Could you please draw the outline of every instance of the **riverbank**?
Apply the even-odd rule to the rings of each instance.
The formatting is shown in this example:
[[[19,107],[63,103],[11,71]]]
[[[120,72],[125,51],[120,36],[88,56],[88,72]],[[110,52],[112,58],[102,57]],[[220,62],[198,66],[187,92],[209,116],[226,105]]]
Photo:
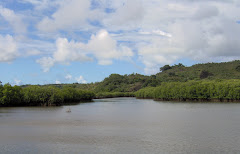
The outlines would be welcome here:
[[[152,99],[156,101],[166,101],[181,102],[226,102],[239,103],[240,101],[240,100],[236,100],[222,99],[157,99],[149,98],[147,99]]]

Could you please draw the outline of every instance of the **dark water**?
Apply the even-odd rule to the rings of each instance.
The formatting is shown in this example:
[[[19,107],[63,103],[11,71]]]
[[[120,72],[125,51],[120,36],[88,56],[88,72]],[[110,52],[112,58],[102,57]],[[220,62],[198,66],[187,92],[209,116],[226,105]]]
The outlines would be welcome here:
[[[106,99],[96,100],[92,103],[86,103],[70,106],[72,113],[67,113],[69,106],[59,107],[34,107],[12,108],[0,108],[0,147],[1,153],[240,153],[240,104],[214,103],[191,103],[157,102],[150,100],[138,100],[134,98],[115,98],[113,99]]]

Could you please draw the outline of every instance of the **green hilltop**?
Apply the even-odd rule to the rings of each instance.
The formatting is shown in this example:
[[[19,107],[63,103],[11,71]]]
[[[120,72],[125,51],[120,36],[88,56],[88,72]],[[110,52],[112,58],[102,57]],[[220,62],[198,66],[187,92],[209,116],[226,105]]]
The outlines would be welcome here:
[[[169,65],[165,65],[163,68],[162,66],[163,71],[159,73],[156,74],[158,80],[162,82],[177,81],[182,81],[182,82],[190,80],[196,80],[207,79],[211,80],[222,79],[240,79],[240,60],[235,60],[237,61],[218,63],[213,63],[197,64],[190,67],[186,67],[181,64],[176,65],[168,67],[165,67]],[[168,69],[165,70],[164,67]]]

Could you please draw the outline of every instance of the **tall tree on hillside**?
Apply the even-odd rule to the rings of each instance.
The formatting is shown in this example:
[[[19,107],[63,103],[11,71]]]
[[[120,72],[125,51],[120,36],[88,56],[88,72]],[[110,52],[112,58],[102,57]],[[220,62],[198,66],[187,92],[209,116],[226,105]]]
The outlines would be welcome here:
[[[163,72],[172,68],[170,65],[166,65],[162,67],[161,66],[160,71],[162,71]]]

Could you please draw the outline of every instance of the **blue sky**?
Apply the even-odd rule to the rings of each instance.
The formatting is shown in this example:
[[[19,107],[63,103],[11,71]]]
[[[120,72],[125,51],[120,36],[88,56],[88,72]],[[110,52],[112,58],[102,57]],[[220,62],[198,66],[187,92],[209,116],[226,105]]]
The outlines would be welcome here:
[[[149,75],[159,72],[159,68],[163,65],[181,63],[188,66],[198,63],[230,61],[240,59],[240,16],[240,2],[237,0],[221,0],[217,1],[209,0],[200,1],[186,0],[181,1],[171,0],[118,0],[114,1],[110,0],[9,0],[0,2],[0,81],[17,85],[26,84],[73,83],[75,82],[86,83],[101,81],[106,77],[113,73],[126,74],[137,73]]]

